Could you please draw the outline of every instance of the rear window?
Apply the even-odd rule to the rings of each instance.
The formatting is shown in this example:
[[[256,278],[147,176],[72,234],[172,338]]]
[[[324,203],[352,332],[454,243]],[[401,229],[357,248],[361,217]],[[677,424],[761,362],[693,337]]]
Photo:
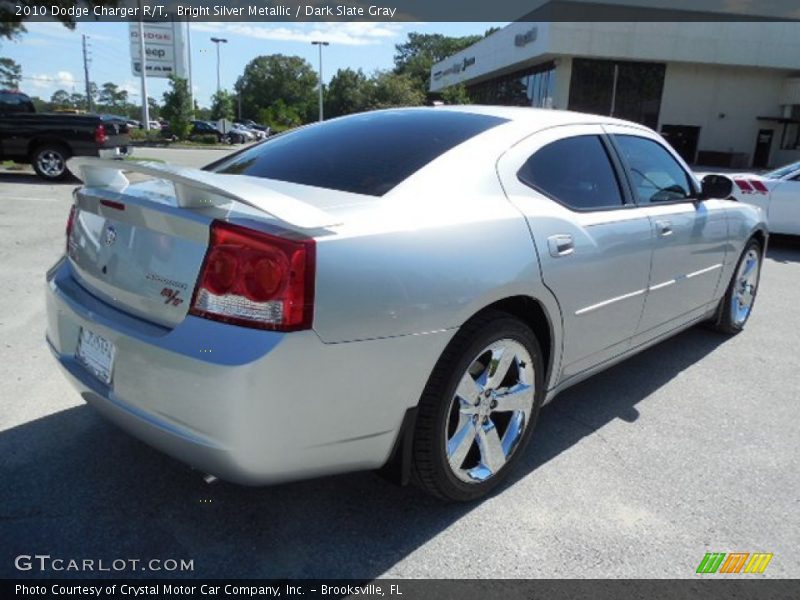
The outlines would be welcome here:
[[[507,119],[484,115],[432,109],[381,111],[350,116],[307,127],[281,135],[210,166],[211,170],[219,173],[248,175],[367,195],[381,196],[428,163],[457,145],[478,134],[502,123]]]

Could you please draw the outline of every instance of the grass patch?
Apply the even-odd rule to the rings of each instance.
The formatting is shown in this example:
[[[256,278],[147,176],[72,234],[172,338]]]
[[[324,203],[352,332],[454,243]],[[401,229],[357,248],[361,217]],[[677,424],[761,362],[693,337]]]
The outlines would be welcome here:
[[[145,157],[129,156],[124,158],[125,161],[138,162],[155,162],[162,163],[166,162],[162,159]]]

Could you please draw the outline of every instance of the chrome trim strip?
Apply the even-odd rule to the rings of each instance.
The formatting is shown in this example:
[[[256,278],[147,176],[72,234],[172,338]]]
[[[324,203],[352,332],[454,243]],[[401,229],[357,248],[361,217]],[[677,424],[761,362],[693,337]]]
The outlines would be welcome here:
[[[685,276],[688,279],[714,270],[723,266],[721,263],[719,263],[709,267],[690,273]]]
[[[648,288],[648,291],[655,291],[669,286],[684,280],[692,278],[715,270],[724,266],[720,263],[708,267],[685,275],[653,285]]]
[[[575,312],[576,316],[584,314],[609,305],[614,303],[640,295],[645,293],[648,289],[642,289],[617,297],[580,309]]]

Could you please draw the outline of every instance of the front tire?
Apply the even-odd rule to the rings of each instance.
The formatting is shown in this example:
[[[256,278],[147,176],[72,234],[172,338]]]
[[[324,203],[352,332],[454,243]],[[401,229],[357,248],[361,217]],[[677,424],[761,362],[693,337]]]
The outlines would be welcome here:
[[[66,179],[70,174],[65,163],[71,154],[67,148],[63,146],[54,144],[49,146],[49,144],[38,147],[33,151],[31,160],[33,168],[39,177],[49,181],[58,181]]]
[[[737,264],[736,269],[720,305],[714,327],[720,332],[731,335],[738,333],[743,329],[750,316],[756,297],[760,277],[762,257],[762,248],[758,240],[752,238],[746,246]]]
[[[435,367],[420,401],[413,446],[413,471],[415,483],[431,494],[448,501],[470,501],[484,496],[504,480],[528,444],[544,397],[542,353],[536,336],[526,324],[506,313],[492,310],[468,322],[453,339]]]

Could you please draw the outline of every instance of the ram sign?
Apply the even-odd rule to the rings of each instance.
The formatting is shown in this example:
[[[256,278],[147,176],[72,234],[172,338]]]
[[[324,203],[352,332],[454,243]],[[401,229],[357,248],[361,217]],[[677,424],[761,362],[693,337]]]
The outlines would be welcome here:
[[[188,75],[188,57],[185,30],[185,24],[178,22],[167,22],[149,23],[145,22],[143,27],[146,73],[147,77],[157,77],[166,78],[174,74],[185,79]],[[132,73],[136,76],[141,76],[141,54],[139,42],[139,22],[130,22],[129,29]]]

